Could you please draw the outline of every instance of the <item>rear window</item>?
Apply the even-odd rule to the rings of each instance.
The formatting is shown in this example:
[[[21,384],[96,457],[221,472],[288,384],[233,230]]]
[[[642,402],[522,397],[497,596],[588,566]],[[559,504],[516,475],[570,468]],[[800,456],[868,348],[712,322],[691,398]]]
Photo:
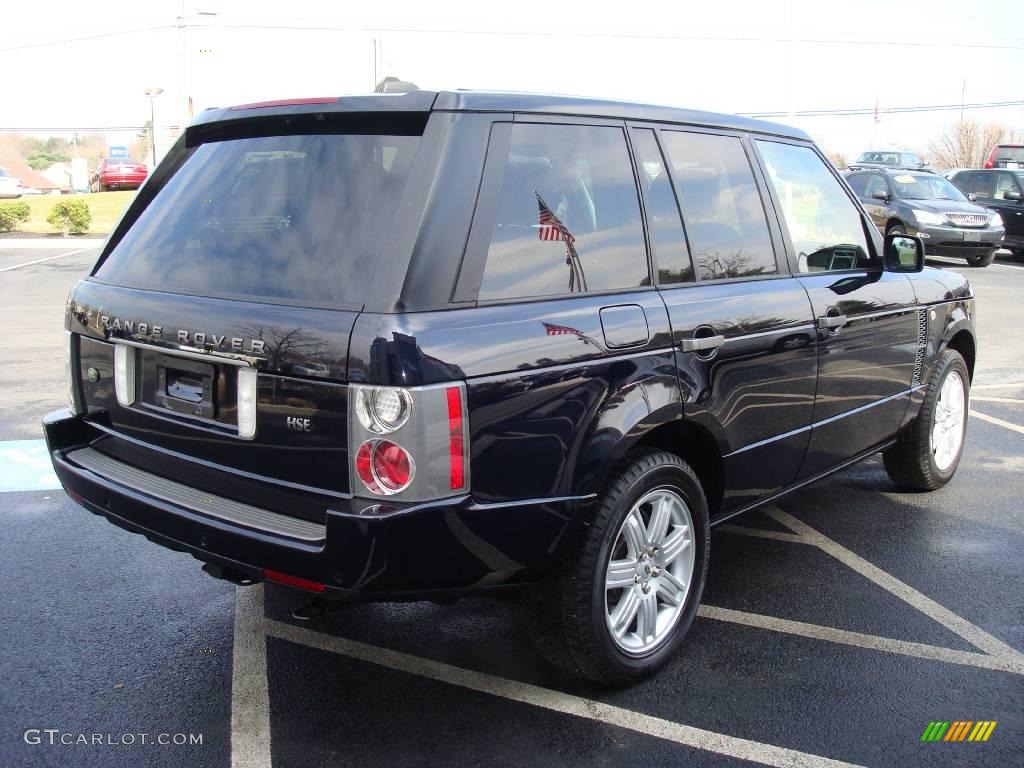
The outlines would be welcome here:
[[[346,134],[257,137],[207,143],[198,147],[159,192],[96,272],[98,278],[121,285],[200,295],[223,295],[331,305],[359,305],[372,277],[375,260],[388,234],[420,137]]]
[[[998,146],[995,151],[995,160],[1001,162],[1015,162],[1019,164],[1024,164],[1024,146]]]

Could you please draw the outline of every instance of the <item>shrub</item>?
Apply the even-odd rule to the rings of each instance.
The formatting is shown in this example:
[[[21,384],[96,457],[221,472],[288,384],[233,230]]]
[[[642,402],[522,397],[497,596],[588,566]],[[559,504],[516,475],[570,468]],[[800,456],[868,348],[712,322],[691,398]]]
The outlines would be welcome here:
[[[72,200],[61,200],[56,203],[47,217],[47,222],[56,228],[62,230],[64,234],[79,234],[87,232],[91,223],[91,213],[87,203],[79,198]]]
[[[30,216],[30,209],[28,203],[21,201],[11,202],[0,203],[0,232],[8,232],[13,231],[18,228],[18,225],[28,220]]]

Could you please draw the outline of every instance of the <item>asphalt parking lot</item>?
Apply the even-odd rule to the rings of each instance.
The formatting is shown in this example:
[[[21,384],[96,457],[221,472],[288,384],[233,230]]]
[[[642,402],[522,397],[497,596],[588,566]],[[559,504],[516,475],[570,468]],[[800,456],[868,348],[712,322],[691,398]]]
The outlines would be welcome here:
[[[7,249],[0,239],[0,301],[6,308],[0,360],[0,577],[6,592],[0,610],[4,654],[0,655],[0,766],[530,766],[891,766],[1020,766],[1024,749],[1024,514],[1024,325],[1021,321],[1024,261],[1007,256],[985,270],[946,260],[929,263],[967,273],[978,295],[979,356],[965,453],[957,477],[932,495],[898,493],[875,458],[713,532],[711,567],[700,616],[677,657],[655,678],[627,690],[610,691],[575,683],[543,665],[528,642],[518,602],[475,599],[444,608],[427,603],[349,606],[305,625],[289,616],[303,597],[274,586],[239,588],[208,578],[192,558],[160,548],[84,512],[53,485],[40,444],[39,418],[64,402],[61,314],[67,291],[95,257],[95,248]],[[922,732],[933,721],[996,721],[986,742],[921,742]]]

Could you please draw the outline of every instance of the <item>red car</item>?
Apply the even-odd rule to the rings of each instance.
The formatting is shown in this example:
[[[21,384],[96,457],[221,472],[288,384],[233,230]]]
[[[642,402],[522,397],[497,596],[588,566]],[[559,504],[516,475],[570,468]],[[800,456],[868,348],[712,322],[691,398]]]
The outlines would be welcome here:
[[[90,182],[90,192],[101,192],[116,189],[138,189],[148,176],[148,169],[146,165],[130,159],[108,159],[102,161],[93,173]]]

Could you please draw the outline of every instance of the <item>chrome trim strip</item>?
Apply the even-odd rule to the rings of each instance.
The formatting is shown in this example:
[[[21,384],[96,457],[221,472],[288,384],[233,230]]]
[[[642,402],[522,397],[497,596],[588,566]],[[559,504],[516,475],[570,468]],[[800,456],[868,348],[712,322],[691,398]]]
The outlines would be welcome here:
[[[569,363],[551,365],[532,368],[519,369],[492,374],[484,374],[466,377],[466,381],[477,381],[498,380],[513,377],[519,377],[583,367],[623,361],[639,357],[663,354],[672,354],[679,351],[676,347],[665,347],[656,349],[618,355],[593,357]]]
[[[847,323],[865,319],[871,319],[893,315],[906,314],[917,311],[918,305],[915,304],[902,307],[898,309],[886,310],[877,312],[852,315],[847,315]]]
[[[796,332],[806,330],[815,330],[815,325],[810,323],[804,325],[782,328],[761,332],[736,336],[726,337],[725,344],[738,341],[743,341],[763,337]]]
[[[119,338],[109,338],[106,343],[119,344],[149,350],[169,355],[209,362],[214,361],[241,367],[255,367],[261,359],[245,355],[212,351],[214,350],[204,351],[199,347],[163,346],[150,344]],[[94,341],[102,342],[103,340],[86,337]]]
[[[826,425],[896,399],[907,396],[923,388],[926,385],[917,385],[908,389],[873,402],[799,428],[747,445],[727,454],[722,458],[729,458],[750,450],[764,446],[818,427]]]
[[[583,501],[593,499],[597,497],[596,493],[584,494],[586,495],[550,497],[517,500],[513,501],[485,503],[475,502],[470,505],[469,509],[475,511],[483,511],[494,509],[535,505],[549,503],[554,503],[572,501]]]
[[[326,526],[281,514],[207,493],[138,469],[107,456],[92,448],[87,447],[66,453],[65,459],[105,480],[125,486],[129,489],[202,515],[255,530],[309,542],[323,542],[326,537]]]

